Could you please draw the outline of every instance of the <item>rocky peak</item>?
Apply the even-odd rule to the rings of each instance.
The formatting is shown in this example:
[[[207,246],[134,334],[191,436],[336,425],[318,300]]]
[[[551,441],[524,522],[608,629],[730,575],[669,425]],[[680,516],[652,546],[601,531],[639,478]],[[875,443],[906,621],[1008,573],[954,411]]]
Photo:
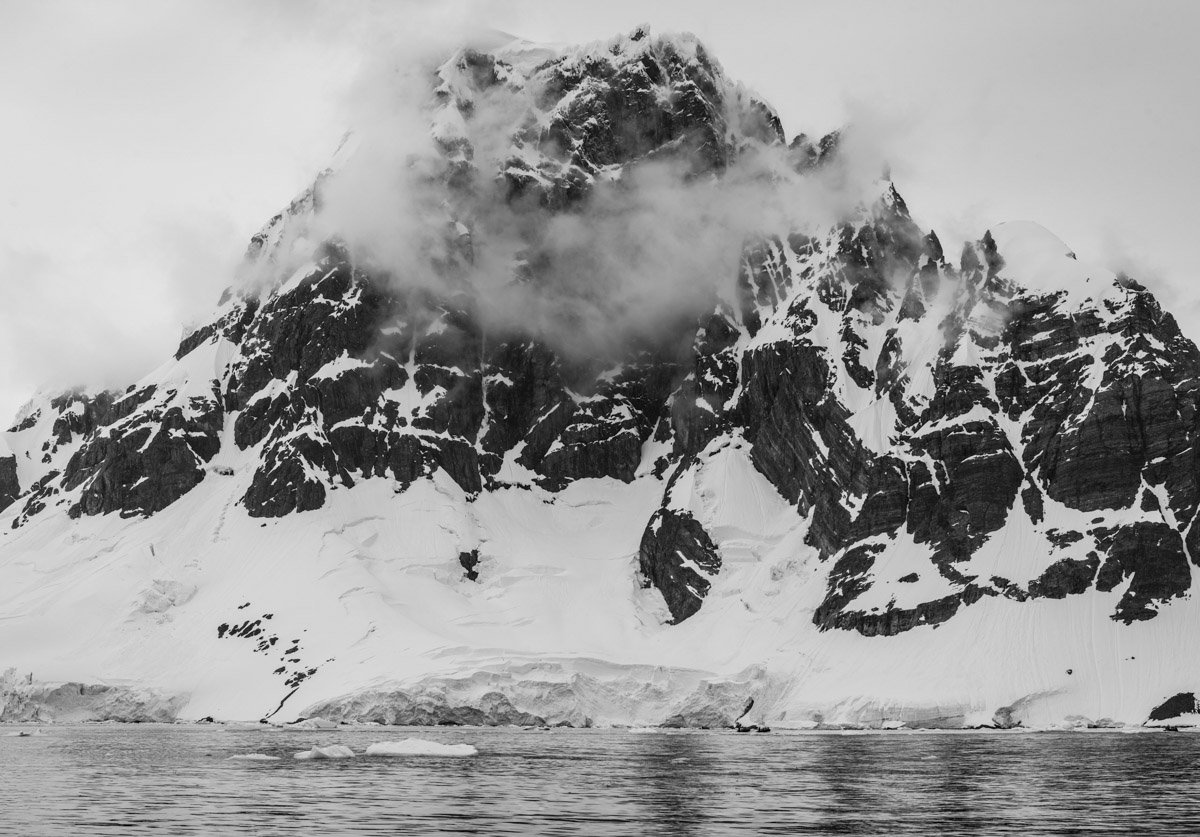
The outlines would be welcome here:
[[[635,185],[638,172],[662,163],[685,183],[722,182],[740,159],[771,148],[798,177],[815,177],[842,152],[837,132],[815,142],[801,134],[787,146],[775,111],[731,81],[694,37],[657,37],[641,28],[619,39],[556,53],[522,45],[459,51],[436,69],[424,109],[433,153],[403,170],[428,201],[417,282],[362,258],[352,237],[329,228],[330,201],[346,168],[363,163],[352,147],[250,240],[247,274],[165,365],[123,393],[67,394],[30,411],[9,433],[16,457],[0,459],[0,505],[19,491],[12,526],[45,514],[151,516],[211,479],[245,472],[237,503],[252,518],[285,518],[327,507],[332,492],[382,480],[401,494],[420,480],[447,478],[469,499],[515,487],[553,498],[581,480],[622,486],[653,483],[662,500],[642,525],[637,578],[660,592],[675,623],[698,614],[735,548],[714,521],[736,500],[706,486],[713,464],[736,457],[767,481],[804,531],[796,546],[823,566],[827,589],[812,618],[821,627],[884,636],[943,621],[987,597],[1018,601],[1118,590],[1114,620],[1148,620],[1190,589],[1193,557],[1200,547],[1196,393],[1200,354],[1145,287],[1086,265],[1049,234],[1028,224],[998,225],[948,261],[936,232],[920,229],[895,185],[885,180],[845,218],[755,231],[737,244],[727,287],[715,285],[690,309],[670,309],[650,332],[585,351],[570,351],[571,307],[555,309],[558,337],[515,319],[497,320],[484,278],[531,304],[553,298],[565,273],[584,280],[568,303],[605,297],[596,262],[581,261],[565,272],[546,230],[572,220],[586,239],[598,196]],[[478,577],[478,544],[461,545]],[[1005,551],[1014,542],[1032,559],[1018,562]],[[495,257],[501,227],[507,249]]]

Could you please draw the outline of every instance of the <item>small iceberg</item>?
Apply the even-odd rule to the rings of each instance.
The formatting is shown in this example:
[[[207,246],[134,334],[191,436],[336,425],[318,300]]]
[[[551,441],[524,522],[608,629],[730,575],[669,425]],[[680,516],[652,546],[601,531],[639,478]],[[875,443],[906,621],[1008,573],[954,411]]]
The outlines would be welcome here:
[[[400,741],[374,743],[367,748],[365,754],[369,756],[445,756],[456,757],[473,756],[478,754],[477,748],[468,744],[444,744],[417,738],[408,738]]]
[[[250,753],[248,754],[240,754],[231,756],[226,760],[243,761],[273,761],[280,760],[281,757],[258,753]]]
[[[351,749],[343,745],[334,744],[324,747],[314,747],[310,750],[295,753],[294,758],[298,760],[351,758],[355,755]]]

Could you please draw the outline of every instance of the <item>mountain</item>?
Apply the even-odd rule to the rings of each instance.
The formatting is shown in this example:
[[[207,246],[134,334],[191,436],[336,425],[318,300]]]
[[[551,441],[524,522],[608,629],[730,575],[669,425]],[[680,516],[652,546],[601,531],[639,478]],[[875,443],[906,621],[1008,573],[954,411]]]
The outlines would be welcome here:
[[[1142,723],[1194,712],[1200,614],[1191,597],[1198,544],[1197,382],[1200,354],[1145,286],[1088,264],[1032,222],[998,224],[954,256],[916,222],[890,179],[860,178],[844,135],[788,140],[772,108],[732,81],[696,39],[638,31],[608,42],[559,50],[523,43],[459,51],[430,73],[420,111],[430,145],[387,167],[389,138],[351,138],[328,170],[251,239],[244,274],[164,365],[123,392],[77,391],[31,401],[5,436],[13,455],[0,458],[0,669],[0,719],[326,718],[397,723],[948,726]],[[403,195],[403,214],[389,215],[392,191]]]

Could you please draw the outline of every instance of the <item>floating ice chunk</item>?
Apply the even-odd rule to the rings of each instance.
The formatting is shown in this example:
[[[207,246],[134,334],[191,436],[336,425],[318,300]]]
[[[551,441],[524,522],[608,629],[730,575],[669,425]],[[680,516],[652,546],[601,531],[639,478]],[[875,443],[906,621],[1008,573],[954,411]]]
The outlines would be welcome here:
[[[478,751],[474,746],[467,744],[444,744],[416,738],[408,738],[400,741],[376,743],[369,746],[366,751],[367,756],[448,756],[457,757],[477,755]]]
[[[251,761],[271,761],[280,760],[281,757],[258,753],[250,753],[248,754],[240,754],[231,756],[226,760]],[[297,754],[298,759],[302,754]]]
[[[314,747],[310,750],[295,753],[294,758],[299,760],[320,759],[333,759],[354,757],[354,753],[350,748],[343,745],[334,744],[324,747]]]

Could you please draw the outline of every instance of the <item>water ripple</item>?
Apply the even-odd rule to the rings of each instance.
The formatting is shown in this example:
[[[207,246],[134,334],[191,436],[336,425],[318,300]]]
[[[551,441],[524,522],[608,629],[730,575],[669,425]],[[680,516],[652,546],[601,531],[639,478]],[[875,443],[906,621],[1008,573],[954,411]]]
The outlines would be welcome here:
[[[399,737],[395,729],[348,728],[326,731],[227,730],[216,726],[102,726],[46,727],[46,736],[0,738],[0,834],[44,835],[385,834],[591,835],[904,834],[1200,833],[1200,735],[1094,733],[799,735],[740,735],[716,732],[631,734],[616,730],[422,729],[403,733],[445,744],[472,743],[480,752],[466,759],[419,755],[372,759],[361,755],[370,744]],[[343,744],[360,754],[356,758],[295,760],[294,752]],[[278,756],[279,761],[230,759],[250,753]]]

